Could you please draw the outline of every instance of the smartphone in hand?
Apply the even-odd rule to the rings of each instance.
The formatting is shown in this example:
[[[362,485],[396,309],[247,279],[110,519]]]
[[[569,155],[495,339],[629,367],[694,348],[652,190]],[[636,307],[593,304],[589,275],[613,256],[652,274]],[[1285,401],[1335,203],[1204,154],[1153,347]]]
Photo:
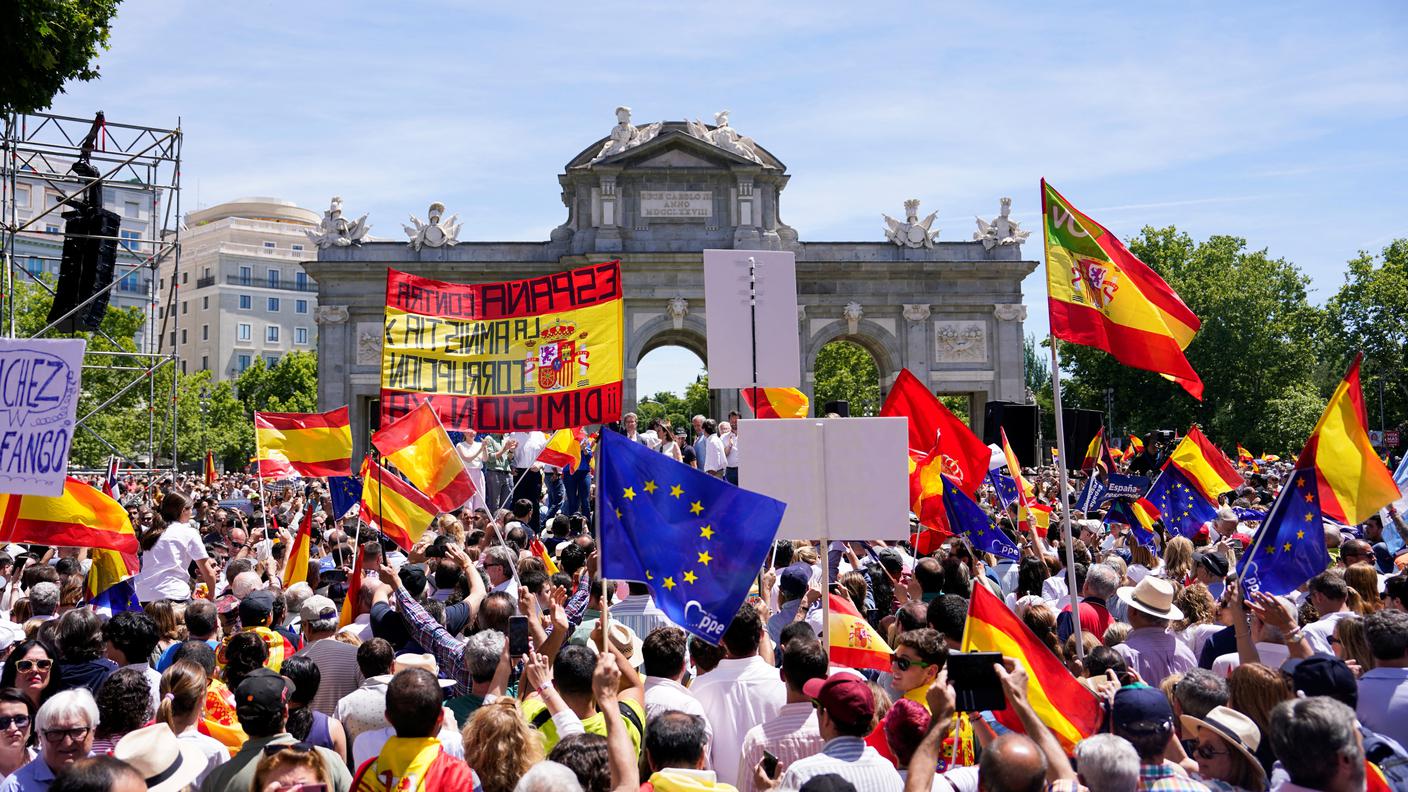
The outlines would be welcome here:
[[[777,779],[779,768],[779,758],[764,748],[762,762],[762,771],[769,779]]]
[[[510,656],[518,657],[527,655],[529,651],[529,625],[527,616],[511,616],[508,627],[509,652]]]
[[[1005,709],[1007,705],[1004,691],[996,671],[996,665],[1002,663],[1002,654],[997,652],[950,653],[947,660],[948,678],[954,688],[956,699],[956,711],[962,712],[993,711]]]

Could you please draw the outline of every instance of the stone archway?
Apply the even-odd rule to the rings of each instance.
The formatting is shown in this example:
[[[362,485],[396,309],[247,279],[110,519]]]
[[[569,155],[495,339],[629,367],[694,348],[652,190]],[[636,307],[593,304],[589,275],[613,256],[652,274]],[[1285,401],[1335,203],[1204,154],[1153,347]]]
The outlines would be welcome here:
[[[882,401],[902,366],[903,359],[898,339],[888,329],[873,321],[862,319],[855,323],[854,332],[846,320],[836,321],[821,327],[817,333],[808,335],[804,332],[804,341],[802,349],[802,391],[815,403],[815,368],[817,357],[824,346],[835,341],[846,341],[859,346],[871,356],[879,373],[880,393]]]
[[[623,391],[623,404],[628,406],[636,404],[640,395],[637,391],[637,366],[647,353],[664,346],[678,346],[692,352],[702,361],[707,361],[706,334],[702,317],[686,316],[680,323],[668,316],[661,315],[647,321],[627,334]]]

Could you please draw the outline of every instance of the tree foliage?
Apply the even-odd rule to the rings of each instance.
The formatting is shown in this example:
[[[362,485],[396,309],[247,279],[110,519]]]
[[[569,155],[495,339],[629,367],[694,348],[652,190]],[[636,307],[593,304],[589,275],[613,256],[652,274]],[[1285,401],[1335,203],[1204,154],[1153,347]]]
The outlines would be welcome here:
[[[667,420],[674,429],[684,428],[688,431],[693,415],[710,415],[710,397],[707,374],[701,373],[696,377],[695,381],[687,385],[683,396],[664,391],[640,399],[635,410],[638,417],[638,424],[642,431],[647,429],[652,421],[660,419]]]
[[[839,340],[828,343],[819,351],[815,364],[815,385],[812,406],[814,416],[824,416],[824,404],[829,401],[848,401],[851,416],[875,416],[881,405],[878,367],[870,353],[853,342]]]
[[[1379,426],[1378,395],[1382,386],[1383,398],[1384,428],[1402,427],[1408,420],[1408,378],[1403,377],[1408,368],[1408,239],[1398,239],[1387,246],[1377,258],[1364,251],[1348,263],[1344,283],[1325,305],[1327,331],[1322,335],[1321,357],[1329,368],[1325,373],[1328,381],[1337,380],[1356,352],[1364,351],[1361,377],[1370,425]]]
[[[68,80],[91,81],[99,76],[98,67],[92,63],[99,51],[108,49],[110,28],[119,0],[11,0],[4,5],[3,19],[0,23],[0,73],[5,76],[0,82],[0,113],[17,112],[34,112],[47,109]]]

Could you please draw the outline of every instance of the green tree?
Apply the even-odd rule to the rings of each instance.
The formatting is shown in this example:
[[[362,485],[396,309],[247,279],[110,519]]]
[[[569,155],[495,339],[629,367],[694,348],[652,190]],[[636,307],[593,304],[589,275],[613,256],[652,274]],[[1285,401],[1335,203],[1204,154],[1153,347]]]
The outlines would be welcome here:
[[[1397,239],[1387,246],[1377,258],[1364,251],[1348,263],[1344,284],[1326,304],[1327,333],[1323,333],[1320,358],[1326,366],[1322,374],[1322,387],[1332,389],[1357,351],[1364,351],[1361,378],[1370,426],[1380,425],[1379,392],[1383,393],[1383,428],[1402,427],[1408,420],[1408,381],[1403,375],[1408,369],[1408,239]]]
[[[232,429],[233,439],[223,458],[228,466],[245,464],[254,455],[253,412],[315,412],[317,408],[317,356],[314,351],[286,353],[274,366],[267,366],[262,359],[258,359],[235,379],[233,386],[235,397],[241,406],[239,426]]]
[[[1319,389],[1308,383],[1297,386],[1289,387],[1265,403],[1259,412],[1254,434],[1260,443],[1248,448],[1254,453],[1272,453],[1284,456],[1299,453],[1323,410],[1326,402]]]
[[[848,402],[852,416],[875,416],[881,407],[879,373],[875,361],[867,350],[849,341],[839,340],[828,343],[819,351],[815,364],[815,383],[813,405],[813,415],[822,416],[825,402],[842,400]]]
[[[98,67],[92,62],[101,50],[107,50],[111,23],[117,9],[118,0],[12,0],[5,4],[0,32],[0,74],[6,75],[0,82],[0,113],[41,111],[49,107],[55,95],[63,91],[64,84],[70,80],[91,81],[99,76]]]
[[[1266,447],[1273,439],[1261,414],[1268,402],[1311,387],[1319,380],[1312,343],[1323,327],[1323,315],[1307,301],[1308,278],[1292,262],[1270,257],[1265,250],[1250,251],[1242,238],[1216,235],[1200,243],[1173,227],[1158,229],[1147,227],[1128,244],[1131,251],[1162,276],[1200,318],[1203,325],[1185,353],[1205,384],[1201,403],[1157,375],[1123,366],[1101,350],[1062,343],[1062,365],[1071,378],[1063,381],[1063,405],[1103,410],[1105,388],[1115,389],[1115,416],[1121,430],[1142,432],[1158,428],[1183,429],[1197,422],[1217,443],[1230,447],[1234,442]]]

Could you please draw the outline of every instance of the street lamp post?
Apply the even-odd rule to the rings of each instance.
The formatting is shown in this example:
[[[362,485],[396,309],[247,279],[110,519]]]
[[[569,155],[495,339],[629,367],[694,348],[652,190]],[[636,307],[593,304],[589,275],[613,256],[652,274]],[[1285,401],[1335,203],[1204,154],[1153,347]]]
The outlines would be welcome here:
[[[205,453],[209,452],[206,427],[210,401],[210,393],[207,386],[202,386],[200,394],[201,432],[202,458],[202,466],[204,466]]]

